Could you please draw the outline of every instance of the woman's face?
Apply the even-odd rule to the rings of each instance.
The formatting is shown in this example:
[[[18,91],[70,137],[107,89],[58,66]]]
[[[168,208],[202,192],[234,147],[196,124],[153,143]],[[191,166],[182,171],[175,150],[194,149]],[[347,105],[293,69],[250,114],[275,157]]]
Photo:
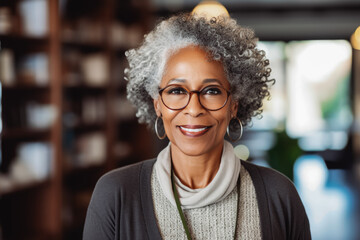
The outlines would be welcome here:
[[[201,106],[199,101],[198,94],[192,94],[190,101],[184,109],[178,110],[172,110],[165,106],[160,97],[154,100],[154,105],[157,115],[162,117],[167,137],[171,140],[172,145],[188,156],[198,156],[203,154],[210,153],[216,149],[222,149],[223,141],[227,126],[232,117],[236,116],[237,104],[229,98],[225,106],[217,111],[210,111]],[[168,60],[164,74],[160,84],[160,89],[173,84],[180,85],[190,91],[198,91],[203,89],[208,86],[213,85],[222,87],[229,91],[231,86],[228,81],[221,62],[210,60],[206,52],[199,47],[195,46],[190,46],[181,49],[171,56]]]

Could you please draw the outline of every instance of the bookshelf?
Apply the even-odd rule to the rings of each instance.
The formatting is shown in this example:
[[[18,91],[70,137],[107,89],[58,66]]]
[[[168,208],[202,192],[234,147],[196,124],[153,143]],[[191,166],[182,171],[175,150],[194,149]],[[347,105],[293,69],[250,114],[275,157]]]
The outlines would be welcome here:
[[[58,39],[59,26],[58,7],[58,1],[7,1],[0,2],[0,37],[1,43],[0,60],[2,70],[0,76],[2,88],[1,92],[2,114],[1,148],[2,152],[0,170],[1,174],[0,189],[0,214],[1,238],[6,239],[57,239],[61,230],[61,177],[61,123],[58,116],[61,112],[61,90],[59,90],[60,54],[60,47]],[[29,8],[38,13],[36,17],[29,15]],[[30,20],[40,24],[34,26],[27,24]]]
[[[63,151],[64,155],[63,170],[63,227],[64,239],[81,239],[87,207],[95,184],[99,177],[109,170],[154,156],[149,130],[140,130],[145,126],[139,126],[135,117],[135,112],[126,100],[126,83],[123,78],[123,74],[126,63],[124,54],[126,50],[139,44],[144,34],[149,28],[148,6],[146,1],[119,1],[111,0],[99,1],[69,0],[64,8],[62,19],[61,41],[62,53],[63,129]],[[135,135],[140,133],[146,140],[142,147],[134,148]],[[82,7],[87,4],[86,9]],[[131,130],[132,134],[127,133]]]
[[[156,156],[157,148],[152,144],[157,141],[155,135],[144,126],[138,125],[134,111],[126,99],[126,83],[123,79],[123,71],[126,66],[124,54],[126,50],[137,45],[144,35],[152,26],[152,20],[149,13],[150,7],[148,1],[84,0],[5,0],[0,3],[0,69],[2,118],[0,176],[0,239],[80,239],[87,208],[95,183],[102,174],[112,169]]]

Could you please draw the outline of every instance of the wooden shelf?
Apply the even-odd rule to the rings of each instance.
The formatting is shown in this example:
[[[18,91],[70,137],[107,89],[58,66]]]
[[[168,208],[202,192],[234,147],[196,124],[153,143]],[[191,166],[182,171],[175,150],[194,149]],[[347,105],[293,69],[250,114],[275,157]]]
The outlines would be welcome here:
[[[16,54],[23,54],[28,52],[32,52],[47,51],[51,42],[50,38],[48,36],[40,37],[22,35],[14,34],[0,34],[1,44],[1,49],[13,49]]]
[[[2,91],[22,91],[27,90],[44,91],[49,91],[50,89],[50,87],[48,86],[32,85],[18,84],[17,85],[11,86],[2,85]]]
[[[94,84],[94,86],[86,84],[79,84],[75,85],[64,85],[65,90],[72,91],[82,91],[80,92],[89,91],[104,91],[108,90],[109,86],[109,84],[107,84],[96,86]]]
[[[96,171],[100,170],[105,167],[105,162],[101,162],[103,163],[89,164],[81,166],[72,166],[65,169],[64,168],[64,173],[68,175],[70,174],[74,174],[76,175],[80,173],[82,173],[88,171]]]
[[[34,180],[29,182],[23,183],[15,183],[8,188],[4,189],[0,189],[0,197],[4,197],[4,196],[18,193],[23,191],[30,190],[33,188],[42,186],[49,183],[51,181],[48,179],[44,179],[46,180]]]
[[[71,40],[62,40],[62,43],[63,47],[70,47],[85,50],[105,50],[107,46],[107,43],[103,42],[87,42]]]
[[[50,40],[49,36],[45,36],[41,37],[25,35],[21,34],[13,34],[15,33],[8,34],[1,34],[0,32],[0,39],[5,40],[19,41],[23,42],[25,42],[23,41],[32,43],[36,42],[40,43],[49,42]]]
[[[3,129],[1,136],[2,139],[19,139],[21,140],[27,138],[33,138],[42,137],[50,135],[50,129],[40,129],[20,128],[14,128],[12,129]]]
[[[127,50],[135,47],[132,46],[114,46],[113,49],[114,47],[114,52],[117,54],[125,55],[125,51],[127,51]]]
[[[66,129],[75,131],[76,132],[81,132],[98,131],[102,131],[106,130],[105,125],[105,121],[104,123],[98,122],[100,123],[79,123],[73,126],[64,126]]]
[[[94,164],[86,166],[71,167],[65,170],[64,173],[63,182],[64,186],[66,189],[66,191],[70,191],[70,193],[72,193],[86,190],[91,191],[92,191],[97,181],[105,171],[106,167],[106,163],[103,163],[99,164]]]

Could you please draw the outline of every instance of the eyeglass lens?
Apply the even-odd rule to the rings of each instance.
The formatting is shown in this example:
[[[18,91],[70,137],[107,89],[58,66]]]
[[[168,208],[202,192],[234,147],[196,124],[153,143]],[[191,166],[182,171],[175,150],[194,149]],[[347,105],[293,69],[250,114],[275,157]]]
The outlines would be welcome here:
[[[191,93],[197,93],[197,91],[193,91],[191,92],[182,86],[178,85],[170,85],[162,90],[161,95],[163,103],[169,108],[175,110],[185,108],[190,101]],[[198,98],[201,105],[205,108],[209,110],[216,110],[222,108],[226,104],[228,96],[228,92],[220,86],[215,85],[211,85],[204,88],[198,93]]]

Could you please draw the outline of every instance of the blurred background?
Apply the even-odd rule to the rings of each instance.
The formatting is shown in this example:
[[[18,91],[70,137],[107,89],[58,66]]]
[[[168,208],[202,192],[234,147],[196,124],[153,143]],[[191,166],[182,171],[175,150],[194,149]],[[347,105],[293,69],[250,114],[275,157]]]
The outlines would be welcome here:
[[[0,219],[0,240],[19,239],[81,239],[86,210],[96,181],[103,174],[112,169],[157,156],[158,152],[167,144],[166,140],[160,141],[152,131],[137,123],[135,111],[126,99],[126,82],[122,77],[126,65],[125,50],[138,46],[144,36],[160,19],[181,11],[190,11],[200,2],[194,0],[0,0],[0,66],[1,96]],[[339,240],[360,239],[360,206],[359,201],[360,157],[360,29],[355,32],[360,23],[360,2],[356,0],[225,0],[220,1],[239,24],[253,28],[260,39],[258,47],[266,51],[276,83],[271,89],[272,99],[264,102],[262,119],[255,118],[241,140],[233,144],[239,157],[263,166],[275,168],[293,180],[303,201],[310,220],[313,239]]]

